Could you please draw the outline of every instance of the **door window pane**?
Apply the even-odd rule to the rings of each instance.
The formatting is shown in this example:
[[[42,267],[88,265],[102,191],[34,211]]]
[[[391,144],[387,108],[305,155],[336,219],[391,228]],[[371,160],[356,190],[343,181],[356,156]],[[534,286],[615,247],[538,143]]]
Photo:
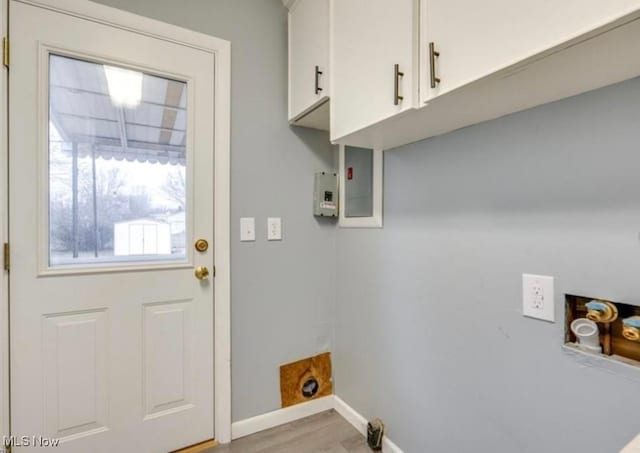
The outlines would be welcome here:
[[[51,266],[59,265],[184,259],[186,255],[186,188],[190,183],[186,178],[187,83],[131,70],[51,54],[50,58],[49,141],[49,262]]]

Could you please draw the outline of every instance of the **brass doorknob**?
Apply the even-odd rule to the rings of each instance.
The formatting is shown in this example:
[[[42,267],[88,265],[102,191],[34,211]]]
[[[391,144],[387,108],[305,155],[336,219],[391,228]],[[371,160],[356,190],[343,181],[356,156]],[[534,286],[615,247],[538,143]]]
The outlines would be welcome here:
[[[208,247],[208,241],[207,241],[204,239],[198,239],[195,243],[194,245],[195,249],[199,252],[203,252],[207,251]]]
[[[207,267],[205,266],[199,266],[195,268],[195,273],[194,271],[195,277],[199,280],[205,280],[209,278],[209,271]]]

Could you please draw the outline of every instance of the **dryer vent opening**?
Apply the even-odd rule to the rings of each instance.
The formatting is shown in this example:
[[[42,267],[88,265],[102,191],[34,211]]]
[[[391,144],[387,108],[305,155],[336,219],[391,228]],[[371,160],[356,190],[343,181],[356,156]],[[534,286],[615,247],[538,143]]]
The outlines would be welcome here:
[[[332,373],[330,353],[324,353],[319,355],[284,365],[280,367],[280,379],[281,399],[282,407],[286,407],[315,399],[332,394]]]
[[[302,395],[306,398],[310,398],[316,395],[318,391],[319,387],[319,385],[316,379],[312,377],[312,378],[308,379],[303,385],[301,391],[302,391]]]

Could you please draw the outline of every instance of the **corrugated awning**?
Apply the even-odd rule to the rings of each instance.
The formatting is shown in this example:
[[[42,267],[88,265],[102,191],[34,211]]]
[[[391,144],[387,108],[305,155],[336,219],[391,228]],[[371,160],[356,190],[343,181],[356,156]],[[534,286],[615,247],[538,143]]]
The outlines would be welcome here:
[[[50,58],[50,119],[62,142],[77,144],[78,152],[83,155],[95,152],[97,156],[107,159],[167,163],[184,165],[186,160],[187,83],[144,73],[142,77],[142,90],[139,104],[134,107],[116,106],[110,95],[104,65],[55,55]]]

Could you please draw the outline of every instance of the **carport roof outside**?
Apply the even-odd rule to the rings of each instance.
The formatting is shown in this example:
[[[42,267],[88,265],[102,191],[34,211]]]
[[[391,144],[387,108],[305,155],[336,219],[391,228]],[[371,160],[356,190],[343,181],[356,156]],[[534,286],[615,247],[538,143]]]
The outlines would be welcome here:
[[[64,144],[76,144],[80,156],[95,153],[96,157],[143,162],[185,165],[187,134],[187,83],[143,73],[141,99],[136,107],[117,106],[112,100],[105,72],[105,65],[64,56],[50,55],[50,120]]]

